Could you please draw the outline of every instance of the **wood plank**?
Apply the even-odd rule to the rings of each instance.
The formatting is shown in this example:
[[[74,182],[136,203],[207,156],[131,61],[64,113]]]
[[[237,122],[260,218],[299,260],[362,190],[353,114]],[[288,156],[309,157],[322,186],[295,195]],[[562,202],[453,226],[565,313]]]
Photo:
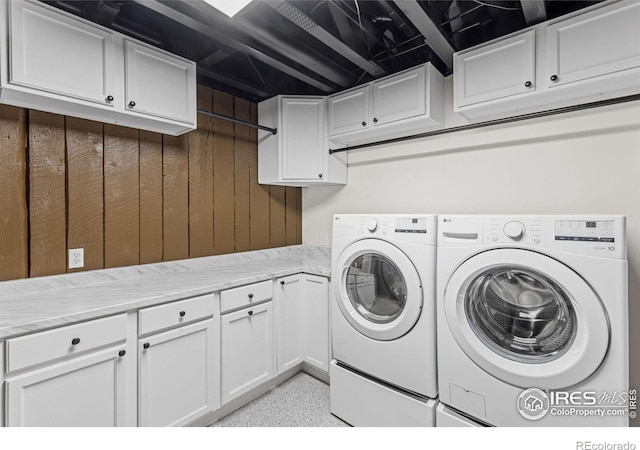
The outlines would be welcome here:
[[[188,207],[189,203],[188,182],[188,139],[186,135],[178,136],[163,135],[163,260],[166,261],[189,258],[189,214]]]
[[[189,145],[189,247],[189,257],[211,256],[214,252],[213,229],[213,132],[212,119],[202,114],[198,114],[198,129],[188,133]],[[198,85],[197,97],[198,109],[210,111],[212,107],[212,89]]]
[[[139,244],[140,250],[140,264],[160,262],[163,260],[163,173],[162,134],[146,131],[140,131],[139,157],[140,175],[140,193],[140,240]]]
[[[302,188],[298,188],[298,195],[296,208],[297,210],[296,235],[296,244],[302,244],[303,240],[302,231],[302,192],[303,194]]]
[[[214,130],[214,231],[214,250],[216,254],[232,253],[235,249],[235,239],[234,224],[235,220],[234,183],[234,128],[233,123],[214,118],[213,122]],[[233,96],[220,91],[213,90],[213,112],[233,117]]]
[[[0,280],[7,280],[27,277],[29,261],[28,238],[27,175],[26,144],[27,122],[25,109],[0,104],[0,171]]]
[[[298,196],[301,188],[290,187],[286,187],[285,194],[285,241],[286,245],[293,245],[297,244],[297,223],[299,219],[297,207],[298,203]]]
[[[251,139],[252,129],[246,126],[235,124],[235,131],[235,246],[235,252],[250,251],[250,164],[252,143]],[[251,103],[245,99],[235,98],[235,118],[247,121],[251,121]]]
[[[108,124],[104,124],[104,263],[106,268],[139,264],[139,254],[140,234],[139,230],[140,216],[139,193],[139,130]]]
[[[251,147],[249,155],[250,186],[249,190],[250,198],[250,249],[254,250],[268,248],[270,245],[270,216],[269,212],[270,204],[270,185],[262,185],[258,183],[258,145],[257,143],[258,131],[253,129],[250,136],[251,142]],[[254,124],[258,122],[257,111],[257,106],[254,102],[251,106],[251,120]]]
[[[65,273],[67,265],[66,224],[66,173],[65,150],[65,117],[60,115],[33,110],[29,112],[29,200],[30,264],[29,277],[35,277]]]
[[[270,247],[280,247],[286,245],[285,215],[285,196],[286,188],[283,186],[271,186],[270,191]]]
[[[103,124],[98,122],[68,117],[66,121],[67,155],[67,202],[68,208],[67,243],[68,249],[84,248],[84,259],[85,265],[83,269],[67,269],[68,272],[83,270],[99,269],[104,267],[103,244],[104,229],[103,224],[104,205],[103,196]]]

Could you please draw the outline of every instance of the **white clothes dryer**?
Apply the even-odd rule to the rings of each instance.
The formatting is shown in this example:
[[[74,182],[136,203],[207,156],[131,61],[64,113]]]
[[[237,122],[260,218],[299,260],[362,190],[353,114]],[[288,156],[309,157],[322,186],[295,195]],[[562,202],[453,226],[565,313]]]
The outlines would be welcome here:
[[[485,423],[498,426],[628,426],[628,304],[625,218],[620,216],[462,216],[440,215],[438,230],[438,369],[441,402]]]
[[[333,355],[336,361],[331,370],[349,370],[364,378],[383,384],[394,391],[425,402],[437,396],[436,362],[435,293],[436,233],[437,215],[399,215],[334,215],[332,255],[332,332]],[[335,384],[332,373],[332,412],[347,422],[359,422],[358,418],[349,420],[336,411],[337,405],[359,404],[358,400],[345,401],[345,393],[358,391],[357,387],[346,389]],[[435,402],[431,402],[429,415],[428,424],[435,423]],[[357,384],[359,378],[340,375],[335,380],[353,380]],[[408,421],[405,425],[423,425],[428,423]],[[340,399],[333,395],[340,391]]]

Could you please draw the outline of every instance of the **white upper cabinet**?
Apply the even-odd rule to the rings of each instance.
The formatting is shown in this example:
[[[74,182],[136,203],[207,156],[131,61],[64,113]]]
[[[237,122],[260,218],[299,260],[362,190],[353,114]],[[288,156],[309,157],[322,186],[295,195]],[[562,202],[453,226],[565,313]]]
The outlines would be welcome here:
[[[603,2],[502,38],[454,54],[454,110],[470,119],[510,116],[638,93],[640,89],[640,2],[629,0]]]
[[[12,58],[10,81],[16,84],[106,105],[113,105],[108,96],[114,96],[114,76],[115,72],[114,51],[114,37],[111,31],[96,27],[89,23],[52,10],[47,10],[38,5],[27,2],[10,1],[10,51]]]
[[[195,121],[196,83],[195,85],[196,66],[189,61],[176,58],[172,55],[154,48],[125,39],[126,67],[126,106],[129,110],[189,123]]]
[[[277,129],[276,135],[266,131],[259,132],[258,147],[258,181],[262,184],[301,186],[336,184],[346,184],[347,171],[345,154],[330,155],[327,138],[326,98],[313,96],[276,96],[258,104],[258,118],[261,125]]]
[[[454,58],[455,87],[454,92],[456,105],[462,106],[523,93],[534,89],[535,73],[535,30],[530,30],[501,41],[485,46],[475,52],[457,53]]]
[[[547,74],[546,85],[553,87],[633,68],[640,67],[640,2],[625,2],[608,8],[599,9],[565,20],[550,24],[547,29],[546,37],[547,43]]]
[[[419,67],[394,76],[382,79],[372,83],[373,117],[373,126],[380,126],[385,124],[418,116],[424,115],[426,111],[426,88],[425,84],[426,74],[424,67]]]
[[[0,66],[0,102],[11,105],[175,135],[181,134],[196,128],[196,63],[187,60],[128,38],[123,35],[38,1],[0,1],[0,54],[6,58]]]
[[[413,134],[439,128],[444,124],[444,90],[443,77],[429,62],[422,65],[375,81],[351,90],[329,96],[329,118],[328,137],[332,142],[345,145],[358,144]]]
[[[369,126],[369,105],[370,89],[369,84],[361,87],[351,90],[329,97],[328,101],[329,115],[329,127],[328,132],[330,136],[349,132],[358,131]]]

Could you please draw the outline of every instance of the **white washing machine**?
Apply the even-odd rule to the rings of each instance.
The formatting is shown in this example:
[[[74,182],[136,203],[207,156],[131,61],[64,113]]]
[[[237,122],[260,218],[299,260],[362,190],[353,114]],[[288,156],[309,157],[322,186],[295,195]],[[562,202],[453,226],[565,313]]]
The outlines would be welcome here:
[[[628,426],[628,303],[625,218],[620,216],[462,216],[444,215],[438,219],[438,370],[441,402],[487,424],[502,426]]]
[[[351,425],[376,426],[384,425],[403,426],[433,426],[435,422],[435,400],[437,393],[436,363],[435,296],[436,231],[437,215],[334,215],[332,254],[332,340],[335,361],[331,367],[331,412]]]

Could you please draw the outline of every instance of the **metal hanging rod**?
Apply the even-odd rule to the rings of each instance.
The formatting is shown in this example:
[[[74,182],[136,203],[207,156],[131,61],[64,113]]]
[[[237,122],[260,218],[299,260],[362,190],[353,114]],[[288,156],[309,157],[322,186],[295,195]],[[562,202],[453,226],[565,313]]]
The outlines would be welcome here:
[[[205,110],[197,109],[197,112],[206,116],[231,122],[247,126],[251,128],[267,131],[275,135],[277,134],[277,128],[272,128],[253,123],[239,119],[234,118],[219,114],[206,111]]]
[[[593,102],[584,104],[565,107],[520,115],[506,118],[486,121],[473,124],[447,128],[418,134],[358,145],[347,147],[329,150],[330,154],[395,143],[411,140],[470,130],[531,119],[556,115],[571,112],[624,103],[640,100],[640,94],[633,95]]]

